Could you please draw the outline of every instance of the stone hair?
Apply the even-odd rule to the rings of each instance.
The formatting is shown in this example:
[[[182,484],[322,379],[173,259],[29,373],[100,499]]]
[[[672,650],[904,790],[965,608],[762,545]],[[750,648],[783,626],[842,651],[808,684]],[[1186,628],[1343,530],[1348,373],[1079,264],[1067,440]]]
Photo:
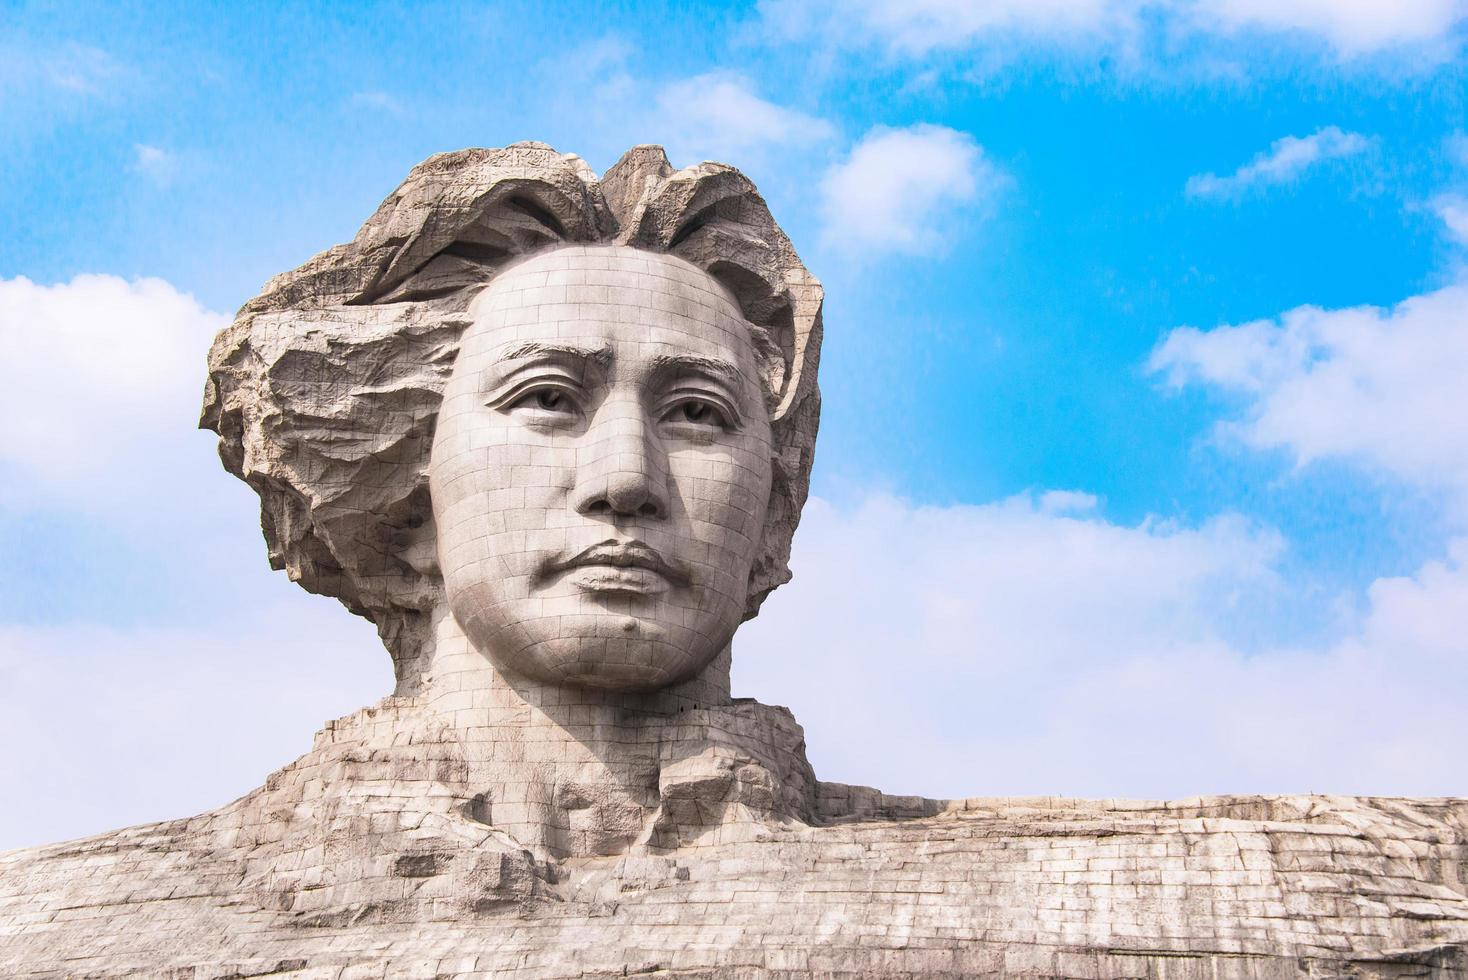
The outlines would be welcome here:
[[[502,270],[531,254],[573,243],[617,244],[675,255],[703,269],[728,287],[751,327],[770,412],[775,453],[773,487],[761,553],[751,572],[744,617],[755,616],[766,594],[789,579],[789,546],[807,493],[819,412],[817,381],[823,289],[804,267],[752,183],[732,167],[709,162],[674,172],[659,146],[635,146],[599,180],[584,161],[539,143],[518,143],[502,149],[471,149],[436,155],[415,168],[349,243],[334,247],[269,282],[214,341],[200,425],[218,433],[223,464],[258,492],[271,565],[312,592],[332,596],[376,624],[395,660],[401,692],[413,690],[428,612],[441,600],[441,582],[433,557],[427,471],[438,407],[467,325],[468,302]]]

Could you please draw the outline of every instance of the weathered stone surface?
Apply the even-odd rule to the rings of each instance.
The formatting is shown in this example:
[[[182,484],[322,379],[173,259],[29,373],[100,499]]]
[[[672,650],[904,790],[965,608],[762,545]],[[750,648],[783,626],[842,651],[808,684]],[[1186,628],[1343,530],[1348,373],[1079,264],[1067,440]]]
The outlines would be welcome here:
[[[396,694],[321,731],[312,750],[238,802],[196,817],[0,855],[0,976],[224,977],[967,976],[1218,978],[1468,976],[1468,801],[1228,796],[1168,803],[1026,799],[939,801],[817,781],[789,711],[729,697],[730,637],[780,582],[808,482],[817,422],[822,293],[746,178],[717,163],[674,172],[658,147],[637,147],[604,177],[539,143],[438,155],[417,168],[351,241],[270,282],[214,344],[204,414],[227,468],[258,490],[272,564],[377,624],[398,668]]]
[[[423,706],[412,698],[391,698],[323,730],[312,751],[239,802],[198,817],[0,856],[0,976],[568,977],[637,974],[685,976],[1012,976],[1127,977],[1457,976],[1468,939],[1468,804],[1463,801],[1293,797],[1219,797],[1167,803],[1041,799],[938,801],[886,797],[872,789],[815,783],[803,763],[800,730],[785,711],[748,702],[683,712],[674,719],[628,718],[629,728],[672,725],[685,743],[731,746],[662,762],[655,815],[622,854],[556,857],[527,848],[495,825],[496,800],[486,799],[451,728],[432,729]],[[573,822],[581,802],[571,787],[560,798]]]

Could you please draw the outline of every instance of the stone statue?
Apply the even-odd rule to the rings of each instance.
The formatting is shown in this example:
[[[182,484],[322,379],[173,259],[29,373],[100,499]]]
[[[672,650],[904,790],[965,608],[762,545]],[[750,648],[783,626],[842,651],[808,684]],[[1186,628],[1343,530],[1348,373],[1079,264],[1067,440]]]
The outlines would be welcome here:
[[[224,465],[259,492],[271,564],[375,623],[396,665],[396,691],[377,705],[326,725],[311,751],[242,799],[201,816],[0,855],[0,972],[7,976],[390,977],[1025,975],[1093,977],[1458,976],[1468,968],[1468,801],[1221,796],[1168,803],[1026,799],[936,801],[817,781],[790,712],[729,696],[730,640],[789,573],[786,559],[808,486],[817,425],[822,293],[748,179],[719,163],[673,171],[659,147],[637,146],[600,179],[579,158],[527,143],[437,155],[417,167],[355,236],[269,283],[213,345],[202,424],[218,432]]]
[[[225,466],[258,489],[272,561],[308,589],[338,598],[376,623],[394,657],[402,724],[441,726],[471,771],[494,823],[537,854],[619,853],[650,831],[662,769],[714,744],[701,727],[745,723],[794,732],[788,715],[729,702],[729,643],[736,627],[789,573],[786,560],[808,484],[818,412],[815,378],[822,294],[748,180],[730,168],[711,164],[674,173],[659,147],[634,148],[600,181],[582,161],[537,144],[441,155],[420,165],[351,242],[270,283],[214,345],[203,423],[219,431]],[[771,785],[787,783],[794,743],[768,747]]]

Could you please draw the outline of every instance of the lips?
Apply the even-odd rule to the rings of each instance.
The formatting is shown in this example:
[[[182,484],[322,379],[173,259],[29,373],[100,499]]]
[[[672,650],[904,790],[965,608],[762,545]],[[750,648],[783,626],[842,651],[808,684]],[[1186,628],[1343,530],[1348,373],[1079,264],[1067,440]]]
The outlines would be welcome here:
[[[655,573],[676,586],[687,585],[690,579],[688,573],[682,567],[663,558],[659,553],[640,541],[620,541],[610,540],[593,545],[569,559],[554,564],[551,569],[553,573],[581,569],[593,569],[608,570],[615,569],[638,570]]]

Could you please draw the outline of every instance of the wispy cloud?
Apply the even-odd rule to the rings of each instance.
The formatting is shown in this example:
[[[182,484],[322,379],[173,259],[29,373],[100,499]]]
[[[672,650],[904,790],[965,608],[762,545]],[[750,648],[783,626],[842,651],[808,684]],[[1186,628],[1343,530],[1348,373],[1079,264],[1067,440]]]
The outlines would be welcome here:
[[[1125,27],[1141,5],[1127,0],[995,0],[983,3],[947,0],[855,0],[833,4],[816,3],[812,0],[765,0],[758,5],[762,16],[774,33],[788,37],[819,35],[826,40],[846,45],[876,43],[899,55],[921,56],[933,51],[964,48],[996,36],[1046,32],[1054,43]]]
[[[823,236],[828,245],[849,254],[873,256],[889,253],[925,254],[943,249],[953,223],[951,217],[990,199],[1008,182],[1004,174],[990,162],[973,136],[941,126],[920,124],[898,130],[880,126],[868,132],[853,148],[846,159],[831,166],[822,181]]]
[[[1468,14],[1468,5],[1459,0],[1238,0],[1199,0],[1191,4],[1175,1],[1162,5],[1192,19],[1200,29],[1214,31],[1249,29],[1322,38],[1343,55],[1352,56],[1395,47],[1418,45],[1446,39]]]
[[[1445,142],[1446,153],[1450,160],[1468,176],[1468,133],[1458,131],[1450,135]]]
[[[772,147],[797,148],[821,143],[835,137],[835,129],[828,121],[760,97],[751,79],[733,72],[716,71],[673,82],[656,92],[656,130],[666,134],[662,137],[679,164],[711,159],[739,161]]]
[[[1448,136],[1443,145],[1443,153],[1450,171],[1445,187],[1428,204],[1442,224],[1442,229],[1455,245],[1468,248],[1468,134],[1454,132]]]
[[[398,98],[386,92],[375,90],[354,92],[349,99],[349,104],[354,108],[378,112],[400,117],[407,115],[407,109]]]
[[[809,0],[764,0],[758,5],[766,28],[773,35],[788,38],[816,38],[838,45],[877,45],[900,57],[923,57],[935,51],[968,49],[1016,39],[1043,48],[1099,44],[1116,49],[1136,48],[1138,40],[1154,32],[1177,38],[1210,38],[1247,32],[1323,43],[1339,56],[1350,57],[1446,41],[1468,13],[1462,0],[1260,0],[990,0],[981,4],[965,0],[850,0],[832,5]]]
[[[618,33],[607,33],[551,55],[540,63],[540,70],[545,82],[566,86],[568,94],[578,92],[585,101],[598,105],[621,102],[634,95],[641,87],[639,80],[632,75],[629,65],[636,53],[636,47]]]
[[[1262,188],[1288,183],[1300,178],[1306,171],[1327,161],[1358,155],[1369,149],[1371,142],[1360,134],[1344,131],[1334,126],[1327,126],[1307,136],[1286,136],[1273,142],[1268,151],[1258,154],[1249,162],[1227,176],[1205,173],[1191,176],[1184,187],[1187,197],[1219,200],[1234,198]]]
[[[120,65],[111,55],[101,49],[83,44],[70,43],[51,52],[44,60],[44,74],[51,84],[59,88],[80,94],[88,95],[100,93],[121,71]]]
[[[840,135],[832,122],[803,108],[771,97],[749,74],[721,69],[686,76],[657,79],[635,71],[638,49],[616,34],[608,34],[542,61],[539,70],[561,124],[577,133],[579,152],[593,154],[595,147],[607,155],[602,165],[608,165],[629,146],[645,143],[662,144],[674,166],[687,166],[710,159],[735,165],[758,180],[769,172],[809,168],[806,157]]]
[[[135,171],[161,187],[169,185],[177,174],[179,165],[177,156],[173,153],[149,144],[135,144],[134,149],[135,157],[133,167]]]
[[[1444,229],[1452,240],[1459,245],[1468,246],[1468,198],[1460,194],[1452,193],[1438,196],[1433,202],[1433,209],[1443,224]]]
[[[55,112],[60,107],[84,105],[90,102],[115,100],[133,79],[128,68],[109,52],[94,46],[72,42],[57,44],[38,41],[19,36],[0,36],[0,107],[9,110],[27,108],[37,111]]]

